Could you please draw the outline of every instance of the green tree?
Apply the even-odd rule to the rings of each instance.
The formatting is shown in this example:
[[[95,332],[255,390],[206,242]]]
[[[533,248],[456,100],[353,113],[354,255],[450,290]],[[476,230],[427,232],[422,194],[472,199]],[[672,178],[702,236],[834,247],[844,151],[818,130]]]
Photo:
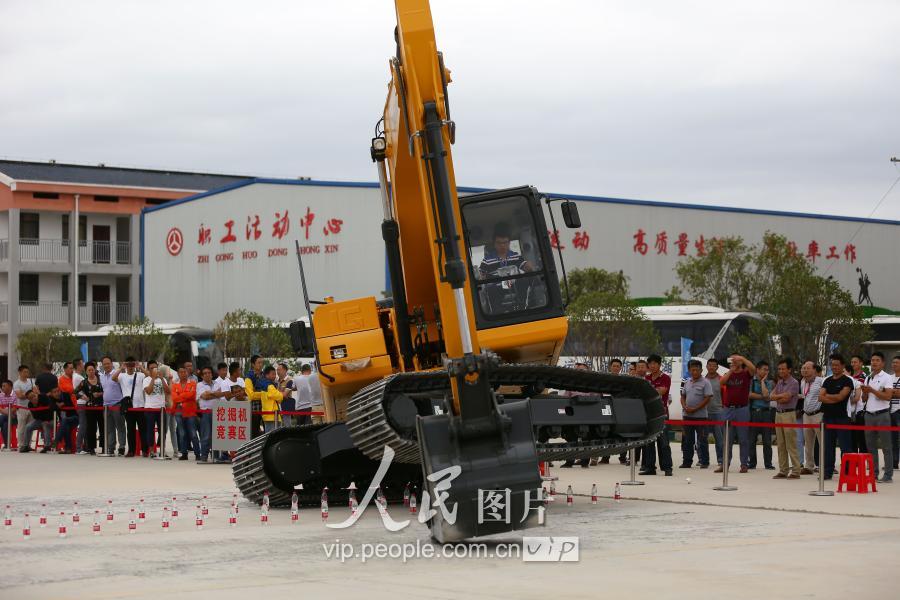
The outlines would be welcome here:
[[[242,308],[228,313],[219,321],[214,330],[213,336],[216,342],[222,350],[225,357],[236,359],[246,359],[255,354],[267,357],[285,357],[293,354],[288,334],[273,321],[257,313]]]
[[[648,354],[659,349],[659,338],[652,324],[643,314],[635,302],[630,299],[627,279],[621,272],[615,273],[595,268],[573,270],[569,276],[570,303],[567,309],[570,327],[566,352],[580,362],[588,363],[595,370],[607,370],[609,362],[614,358],[624,359],[629,356]]]
[[[23,332],[17,338],[16,348],[22,364],[28,365],[34,373],[39,371],[39,365],[46,363],[65,362],[80,356],[80,345],[78,340],[69,329],[53,327],[31,329]]]
[[[169,337],[158,329],[152,321],[145,317],[130,321],[117,323],[104,340],[101,348],[104,353],[109,355],[117,361],[122,361],[130,355],[139,361],[154,360],[169,363],[174,357],[174,350],[169,342]]]
[[[753,310],[763,315],[760,321],[752,321],[748,332],[738,337],[735,350],[757,358],[765,357],[772,363],[778,353],[801,360],[823,361],[834,342],[844,354],[857,353],[862,342],[871,338],[871,331],[865,319],[862,308],[855,304],[852,295],[833,279],[819,276],[811,262],[794,252],[785,237],[767,231],[760,244],[748,245],[740,238],[714,239],[707,256],[690,258],[679,263],[676,268],[680,283],[690,300],[714,305],[729,310]]]

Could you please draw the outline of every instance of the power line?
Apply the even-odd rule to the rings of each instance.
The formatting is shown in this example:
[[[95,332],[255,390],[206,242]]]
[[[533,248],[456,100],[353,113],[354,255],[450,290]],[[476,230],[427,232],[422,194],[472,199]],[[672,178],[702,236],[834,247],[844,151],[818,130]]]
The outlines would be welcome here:
[[[900,182],[900,174],[889,187],[887,190],[876,204],[867,217],[867,219],[871,219],[872,217],[887,197]],[[861,221],[854,233],[847,242],[848,244],[852,243],[863,227],[866,223]],[[831,269],[838,261],[832,261],[829,266],[823,274],[823,277],[829,273]],[[893,163],[900,163],[900,159],[892,156],[891,161]]]

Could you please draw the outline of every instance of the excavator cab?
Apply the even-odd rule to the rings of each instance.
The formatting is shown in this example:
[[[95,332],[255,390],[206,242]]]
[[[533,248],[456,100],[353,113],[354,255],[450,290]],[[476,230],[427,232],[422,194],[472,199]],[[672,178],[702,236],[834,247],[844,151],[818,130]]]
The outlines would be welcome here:
[[[556,268],[540,202],[540,194],[532,187],[526,186],[460,197],[460,202],[477,326],[479,330],[564,316]]]

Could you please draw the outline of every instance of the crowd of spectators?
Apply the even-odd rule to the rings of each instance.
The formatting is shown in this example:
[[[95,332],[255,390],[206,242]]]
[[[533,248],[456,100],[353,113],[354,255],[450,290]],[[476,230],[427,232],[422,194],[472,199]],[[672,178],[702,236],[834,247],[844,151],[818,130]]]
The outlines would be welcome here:
[[[38,445],[34,433],[41,431],[42,453],[55,452],[70,454],[156,457],[167,439],[173,452],[181,460],[188,460],[191,453],[198,462],[230,462],[228,453],[212,451],[212,405],[218,399],[245,401],[252,405],[251,438],[282,425],[300,425],[310,422],[310,415],[287,415],[282,412],[308,412],[322,400],[319,382],[308,363],[302,366],[299,373],[291,374],[286,363],[270,365],[261,357],[253,355],[246,375],[238,362],[202,367],[196,374],[193,362],[187,361],[176,366],[161,365],[152,360],[142,364],[129,356],[120,362],[105,355],[99,362],[77,359],[64,363],[61,375],[54,374],[51,364],[42,365],[34,378],[28,365],[18,366],[16,381],[3,381],[0,387],[0,435],[7,450],[11,446],[10,431],[15,424],[18,452],[27,453]]]
[[[707,469],[711,466],[710,435],[713,441],[717,473],[729,467],[724,461],[725,425],[709,425],[709,421],[789,425],[784,427],[751,427],[730,425],[729,442],[738,446],[737,452],[728,452],[728,463],[735,457],[743,474],[758,467],[758,443],[761,439],[763,468],[775,471],[773,479],[795,479],[824,470],[824,479],[829,480],[835,473],[836,453],[871,453],[880,483],[891,483],[900,457],[900,437],[896,431],[830,429],[828,425],[900,426],[900,355],[892,357],[889,374],[883,353],[876,351],[871,356],[867,367],[862,357],[855,355],[848,361],[838,352],[829,356],[827,377],[822,366],[808,360],[796,366],[790,358],[781,358],[774,367],[764,360],[754,362],[740,355],[729,356],[726,372],[720,373],[720,362],[712,357],[704,363],[695,359],[688,362],[688,377],[681,382],[680,401],[682,412],[681,469],[696,467]],[[609,362],[608,371],[613,374],[644,378],[657,390],[667,407],[671,404],[672,377],[662,371],[662,358],[656,354],[629,364],[627,372],[623,373],[623,362],[617,358]],[[656,475],[658,455],[660,469],[670,477],[674,467],[669,438],[669,428],[667,424],[656,442],[636,450],[636,460],[640,460],[640,475]],[[597,459],[565,462],[562,467],[588,466],[610,462],[608,457]],[[825,465],[818,465],[818,444],[824,444]],[[822,440],[819,423],[826,423],[825,435]],[[798,423],[815,427],[795,428],[789,426]],[[620,455],[619,462],[628,464],[627,456]],[[777,447],[777,467],[774,460],[773,446]],[[578,363],[575,368],[588,368],[588,364]]]

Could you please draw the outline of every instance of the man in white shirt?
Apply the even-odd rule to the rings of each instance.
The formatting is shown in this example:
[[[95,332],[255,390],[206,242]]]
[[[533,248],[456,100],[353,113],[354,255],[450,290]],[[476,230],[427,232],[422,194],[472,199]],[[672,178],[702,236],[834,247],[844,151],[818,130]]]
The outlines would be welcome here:
[[[822,420],[822,412],[819,392],[824,379],[816,375],[816,369],[813,361],[805,361],[801,367],[801,375],[800,388],[803,405],[803,423],[816,425],[816,429],[803,429],[804,457],[804,464],[800,475],[809,475],[814,473],[816,456],[815,455],[815,442],[818,438],[820,445],[824,442],[820,438],[820,434],[818,427]]]
[[[893,394],[891,402],[891,423],[893,427],[900,427],[900,355],[895,355],[892,359],[893,381]],[[893,461],[893,469],[897,470],[900,466],[898,459],[900,459],[900,432],[894,431],[892,435]]]
[[[123,399],[121,405],[136,408],[144,408],[144,397],[143,384],[144,374],[137,365],[133,357],[129,356],[124,360],[125,371],[119,370],[114,373],[112,377],[120,387]],[[125,425],[128,448],[126,457],[134,457],[136,453],[136,430],[140,436],[142,453],[146,456],[150,454],[148,449],[143,448],[143,442],[146,438],[146,418],[143,412],[125,410]],[[127,397],[131,402],[126,401]]]
[[[891,425],[890,402],[894,394],[893,377],[884,371],[884,357],[881,352],[877,351],[872,354],[870,361],[871,372],[861,387],[865,409],[865,426],[872,426],[887,427]],[[885,465],[883,476],[878,481],[882,483],[892,483],[893,469],[893,457],[890,431],[865,431],[866,443],[873,457],[875,473],[879,473],[878,443],[880,442]]]
[[[318,375],[313,375],[309,364],[302,365],[300,374],[294,378],[294,385],[296,397],[295,407],[297,411],[308,411],[312,410],[313,405],[321,403],[321,390]],[[295,418],[296,425],[302,425],[311,423],[311,417],[308,415],[300,415]]]
[[[219,389],[220,385],[212,380],[213,375],[211,367],[202,367],[201,372],[201,380],[197,383],[196,396],[200,413],[200,455],[197,462],[208,462],[212,438],[212,410],[216,399],[223,397],[223,392]]]

